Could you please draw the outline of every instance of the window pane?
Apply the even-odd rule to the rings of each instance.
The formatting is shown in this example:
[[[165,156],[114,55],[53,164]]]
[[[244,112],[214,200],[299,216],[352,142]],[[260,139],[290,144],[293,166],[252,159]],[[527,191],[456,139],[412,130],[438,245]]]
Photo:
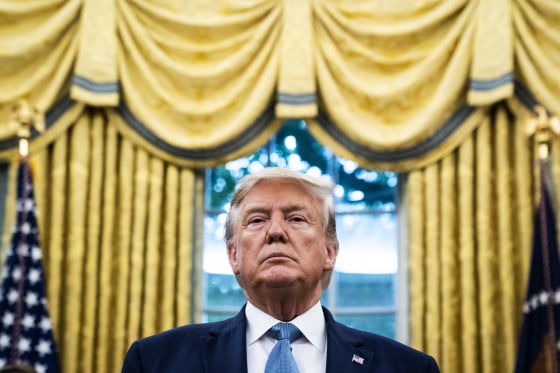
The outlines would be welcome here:
[[[352,211],[371,210],[389,212],[395,211],[396,206],[397,176],[396,172],[391,172],[360,169],[356,162],[341,159],[338,164],[336,196],[337,209],[340,211]]]
[[[229,162],[224,166],[213,168],[206,176],[206,195],[205,202],[207,210],[224,210],[234,191],[237,180],[248,173],[255,161],[259,159],[259,155],[265,150],[261,149],[252,156]]]
[[[267,146],[263,146],[250,156],[229,162],[223,166],[214,168],[207,173],[206,186],[207,184],[205,201],[207,210],[220,210],[226,208],[235,188],[236,182],[244,176],[267,166],[286,167],[298,171],[310,173],[317,176],[328,174],[329,164],[333,154],[317,142],[307,130],[304,120],[288,120],[279,132]]]
[[[232,274],[231,268],[228,261],[226,248],[224,240],[224,230],[226,214],[225,212],[218,214],[206,214],[204,219],[203,236],[204,247],[203,254],[203,272],[209,273],[226,274]]]
[[[372,332],[380,334],[390,338],[396,338],[396,318],[395,314],[372,314],[368,315],[364,314],[338,314],[336,317],[337,321],[354,328]]]
[[[397,228],[396,215],[392,213],[385,213],[381,214],[337,214],[337,230],[340,246],[339,253],[336,264],[336,269],[341,272],[352,273],[396,273],[398,269]]]
[[[314,137],[307,131],[304,120],[288,120],[275,137],[271,145],[270,166],[287,167],[294,170],[308,172],[313,169],[313,174],[318,175],[329,174],[329,164],[332,154],[329,150],[316,141]]]
[[[206,288],[205,295],[206,293],[205,303],[206,307],[217,307],[234,308],[237,310],[246,302],[243,291],[237,282],[235,276],[228,274],[222,274],[204,273],[204,284]]]
[[[336,307],[341,309],[348,308],[383,307],[387,307],[391,309],[395,306],[395,290],[396,278],[395,274],[360,274],[338,273],[333,278],[336,282]]]
[[[224,232],[224,227],[226,214],[225,212],[218,214],[206,214],[204,221],[204,237],[202,293],[203,310],[207,310],[202,315],[202,322],[217,321],[235,315],[246,301],[244,293],[233,274],[227,258],[227,252],[223,238]]]

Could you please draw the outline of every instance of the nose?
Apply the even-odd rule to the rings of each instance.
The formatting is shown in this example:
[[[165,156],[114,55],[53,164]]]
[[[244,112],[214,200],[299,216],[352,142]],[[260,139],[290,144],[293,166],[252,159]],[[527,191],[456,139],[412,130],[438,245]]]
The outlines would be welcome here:
[[[287,243],[287,236],[284,224],[284,218],[275,214],[271,218],[269,227],[267,232],[266,239],[267,244],[271,244],[276,242]]]

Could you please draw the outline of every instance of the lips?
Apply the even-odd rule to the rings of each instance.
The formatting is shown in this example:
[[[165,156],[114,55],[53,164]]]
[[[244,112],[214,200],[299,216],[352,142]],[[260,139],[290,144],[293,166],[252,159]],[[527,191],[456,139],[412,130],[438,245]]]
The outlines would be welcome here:
[[[289,256],[283,253],[273,253],[269,255],[268,254],[264,261],[285,260],[291,260],[293,259]]]

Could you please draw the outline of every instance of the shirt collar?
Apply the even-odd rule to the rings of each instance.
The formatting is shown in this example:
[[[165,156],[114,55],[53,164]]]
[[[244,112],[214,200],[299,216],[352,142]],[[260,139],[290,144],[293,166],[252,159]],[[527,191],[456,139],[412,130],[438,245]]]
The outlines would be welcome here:
[[[304,313],[290,321],[297,326],[308,341],[322,353],[326,347],[326,324],[320,301]],[[274,325],[280,321],[269,315],[248,302],[245,310],[247,321],[247,344],[250,345],[257,341]]]

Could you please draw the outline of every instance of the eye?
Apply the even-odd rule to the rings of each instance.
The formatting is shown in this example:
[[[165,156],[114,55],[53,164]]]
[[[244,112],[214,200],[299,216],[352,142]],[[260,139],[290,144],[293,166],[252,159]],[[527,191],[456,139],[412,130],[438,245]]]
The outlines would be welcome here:
[[[254,225],[263,223],[265,221],[264,217],[260,216],[252,216],[254,217],[250,217],[247,222],[247,225]]]
[[[294,215],[289,218],[289,220],[293,222],[300,223],[306,222],[306,220],[304,216],[300,215]]]

